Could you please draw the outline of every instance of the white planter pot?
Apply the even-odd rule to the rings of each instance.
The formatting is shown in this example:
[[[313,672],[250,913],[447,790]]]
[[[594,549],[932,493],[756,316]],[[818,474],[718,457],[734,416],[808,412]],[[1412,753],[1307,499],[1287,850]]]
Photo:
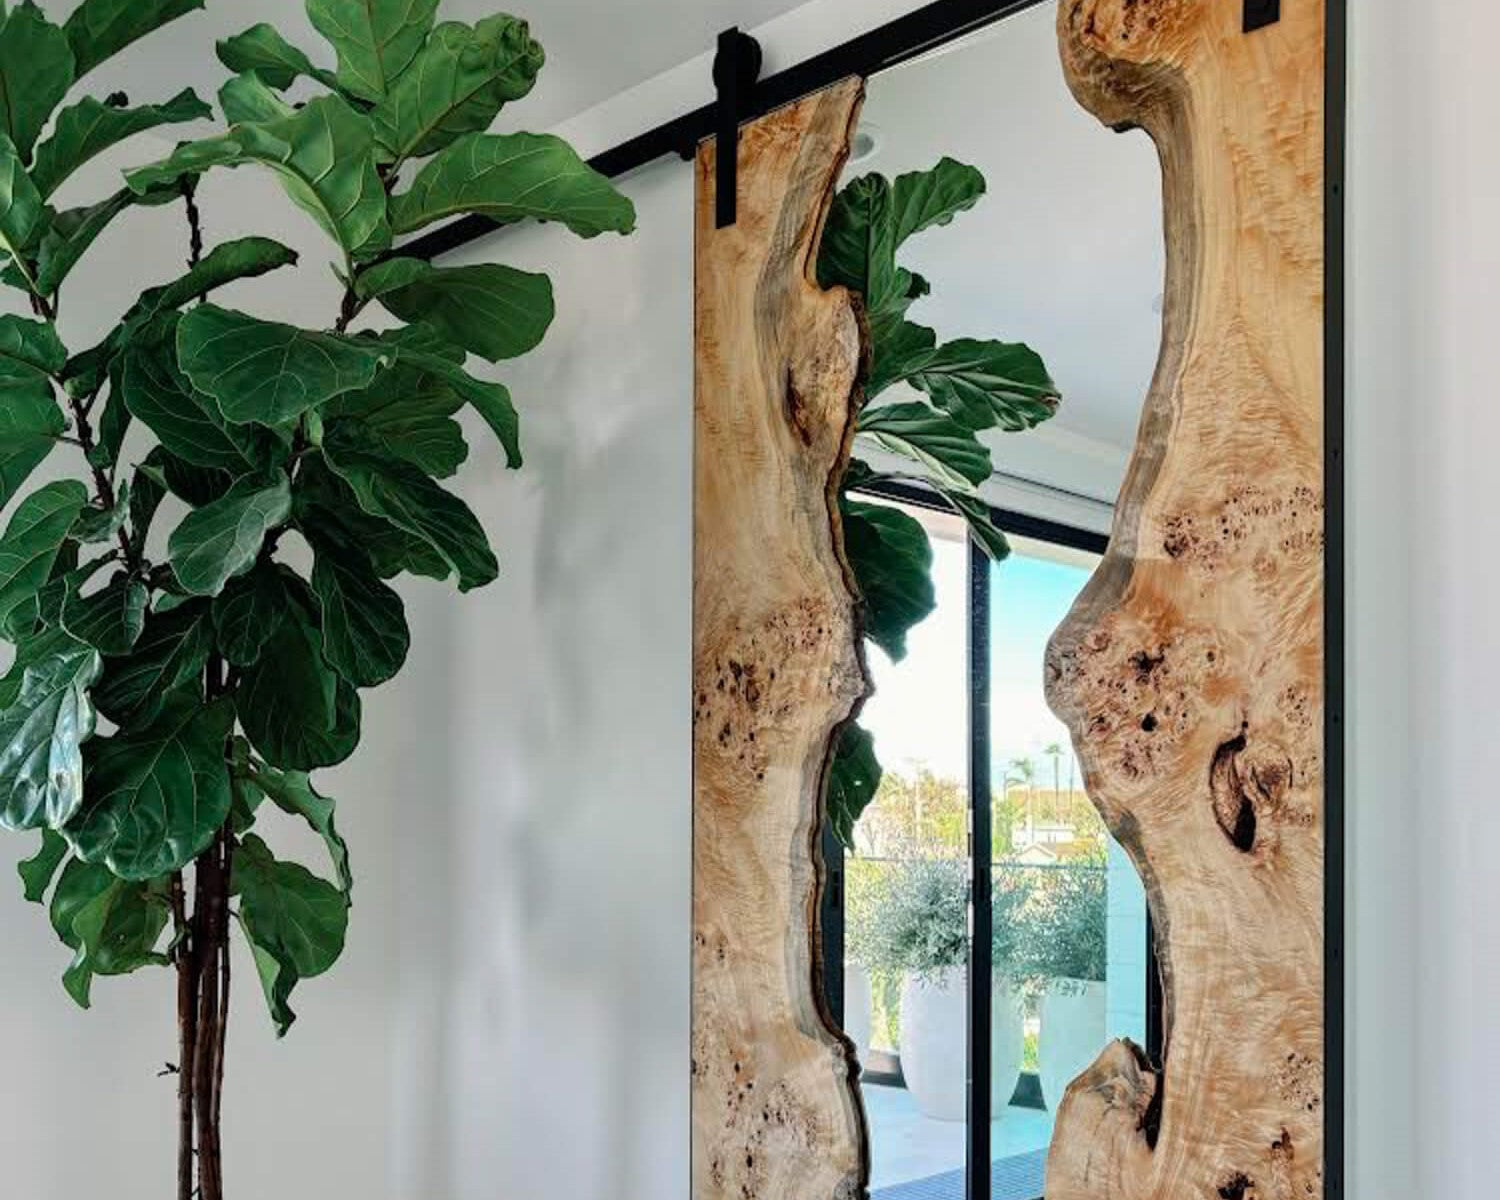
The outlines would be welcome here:
[[[900,1062],[907,1087],[921,1112],[930,1118],[947,1121],[965,1121],[967,1108],[967,973],[964,967],[950,967],[925,980],[910,975],[903,984],[900,1023],[901,1033]],[[996,1117],[1002,1114],[1015,1088],[1022,1061],[1023,1047],[1022,1018],[1015,992],[1005,980],[996,979],[992,1017],[992,1103]]]
[[[862,1065],[867,1058],[871,1040],[873,1000],[872,986],[868,972],[863,968],[856,965],[846,965],[844,972],[844,1034],[855,1044]]]
[[[1104,983],[1072,980],[1058,980],[1053,982],[1040,1000],[1039,1073],[1044,1102],[1055,1112],[1071,1082],[1097,1059],[1106,1042],[1106,989]]]

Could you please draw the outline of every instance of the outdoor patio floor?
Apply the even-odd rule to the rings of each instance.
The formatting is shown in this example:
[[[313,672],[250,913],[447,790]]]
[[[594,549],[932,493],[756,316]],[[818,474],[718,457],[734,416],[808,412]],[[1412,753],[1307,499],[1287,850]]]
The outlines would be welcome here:
[[[961,1200],[966,1148],[965,1123],[932,1120],[921,1114],[907,1089],[866,1084],[862,1086],[871,1132],[872,1175],[871,1192],[879,1200]],[[1041,1161],[1051,1136],[1052,1114],[1041,1110],[1009,1106],[991,1126],[992,1156],[997,1165],[993,1182],[996,1200],[1031,1200],[1040,1195]]]

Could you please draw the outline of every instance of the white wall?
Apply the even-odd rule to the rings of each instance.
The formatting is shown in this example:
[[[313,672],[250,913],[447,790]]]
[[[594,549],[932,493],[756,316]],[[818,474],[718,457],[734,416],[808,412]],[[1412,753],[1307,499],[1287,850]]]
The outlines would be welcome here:
[[[1500,580],[1491,546],[1496,508],[1494,460],[1500,425],[1494,400],[1500,355],[1494,332],[1493,282],[1500,267],[1500,171],[1494,151],[1496,112],[1489,47],[1500,34],[1500,11],[1479,1],[1436,5],[1360,0],[1352,12],[1350,431],[1350,915],[1353,1166],[1349,1195],[1469,1200],[1493,1193],[1492,1144],[1500,1119],[1500,942],[1492,931],[1500,890],[1494,859],[1500,831],[1491,783],[1500,767],[1500,743],[1492,729],[1500,645],[1493,617]]]
[[[334,781],[359,878],[349,952],[337,971],[299,992],[301,1021],[284,1044],[272,1042],[247,963],[240,966],[227,1102],[229,1174],[237,1196],[455,1200],[542,1195],[562,1200],[687,1197],[690,300],[686,171],[665,163],[628,184],[643,213],[637,238],[577,244],[553,230],[505,242],[504,257],[554,271],[561,317],[537,357],[506,373],[524,414],[529,466],[517,475],[474,465],[465,484],[500,549],[501,582],[466,599],[423,585],[410,591],[415,650],[405,676],[368,699],[365,749]],[[1489,615],[1499,582],[1488,545],[1498,357],[1486,295],[1500,265],[1490,55],[1500,16],[1478,0],[1417,8],[1397,0],[1359,0],[1352,15],[1350,425],[1349,1189],[1356,1200],[1478,1200],[1492,1189],[1481,1164],[1500,1115],[1500,945],[1487,926],[1500,905],[1500,876],[1489,863],[1500,832],[1488,787],[1500,764],[1488,718],[1500,651]],[[94,1013],[74,1012],[55,981],[66,960],[37,911],[0,887],[4,1020],[0,1025],[0,1145],[8,1194],[41,1200],[105,1193],[123,1200],[157,1200],[170,1187],[171,1085],[152,1074],[173,1053],[167,976],[98,982]],[[143,283],[166,276],[182,251],[151,233],[161,214],[141,214],[98,250],[73,303],[80,319],[129,299],[124,272]],[[707,97],[705,59],[570,123],[585,150],[596,150]],[[768,71],[820,49],[915,3],[818,0],[767,31]],[[225,204],[275,233],[281,200],[232,174],[208,198],[212,234]],[[316,322],[332,295],[313,269],[295,302]]]

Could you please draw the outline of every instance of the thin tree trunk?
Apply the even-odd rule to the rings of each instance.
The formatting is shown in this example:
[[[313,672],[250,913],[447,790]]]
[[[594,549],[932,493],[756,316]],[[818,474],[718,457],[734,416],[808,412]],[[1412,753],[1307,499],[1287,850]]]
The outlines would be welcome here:
[[[178,1089],[179,1105],[178,1154],[178,1200],[194,1200],[194,1089],[197,1030],[198,976],[194,939],[188,919],[182,873],[177,871],[172,878],[171,895],[175,940],[175,954],[178,988],[177,999],[179,1034]]]
[[[200,1200],[222,1200],[222,1154],[218,1109],[223,1065],[222,1060],[227,1014],[224,986],[226,982],[228,874],[228,829],[221,831],[212,847],[198,860],[195,911],[202,943],[198,956],[200,999],[198,1018],[194,1089],[197,1120],[199,1193]]]

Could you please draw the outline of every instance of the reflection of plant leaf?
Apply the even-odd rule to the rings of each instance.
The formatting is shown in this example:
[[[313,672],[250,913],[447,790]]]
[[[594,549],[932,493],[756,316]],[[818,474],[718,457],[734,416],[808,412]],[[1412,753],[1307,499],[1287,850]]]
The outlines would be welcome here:
[[[948,224],[954,216],[975,206],[985,193],[987,183],[978,168],[944,157],[932,168],[900,175],[893,181],[891,206],[895,240],[898,247],[915,234],[931,227]]]
[[[883,772],[875,754],[871,733],[852,721],[844,727],[838,740],[830,769],[827,796],[827,816],[837,837],[847,848],[854,849],[854,828],[862,813],[873,799],[879,786]]]
[[[973,431],[921,401],[877,406],[864,409],[859,416],[858,432],[884,449],[919,464],[927,475],[949,487],[962,490],[983,483],[992,473],[990,451],[977,438]]]
[[[934,404],[971,429],[982,430],[998,425],[1002,430],[1013,432],[1031,428],[1050,418],[1058,408],[1059,394],[1040,357],[1025,344],[963,339],[942,344],[925,357],[915,357],[902,365],[899,376],[930,396]]]
[[[935,609],[935,595],[931,577],[932,551],[926,532],[914,518],[894,507],[862,502],[845,496],[841,504],[845,551],[863,600],[866,635],[897,662],[906,655],[906,633]]]

